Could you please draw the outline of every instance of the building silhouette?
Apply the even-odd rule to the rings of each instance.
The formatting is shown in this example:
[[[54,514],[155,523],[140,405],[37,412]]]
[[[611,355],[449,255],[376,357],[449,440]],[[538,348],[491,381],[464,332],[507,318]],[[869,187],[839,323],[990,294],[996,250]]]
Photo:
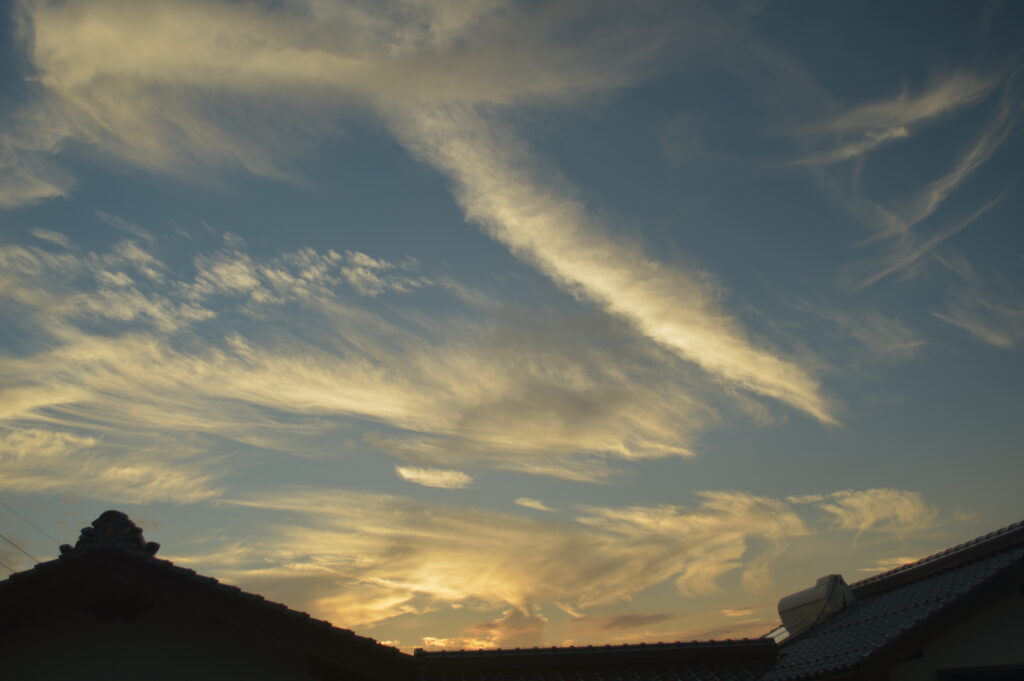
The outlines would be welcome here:
[[[0,581],[0,678],[11,681],[88,680],[156,680],[479,681],[752,681],[979,679],[985,681],[1024,679],[1024,521],[921,560],[847,586],[840,576],[827,576],[811,588],[780,600],[783,626],[759,639],[479,651],[403,652],[156,557],[159,545],[145,540],[141,531],[123,512],[107,511],[82,532],[75,546],[61,546],[61,556]]]

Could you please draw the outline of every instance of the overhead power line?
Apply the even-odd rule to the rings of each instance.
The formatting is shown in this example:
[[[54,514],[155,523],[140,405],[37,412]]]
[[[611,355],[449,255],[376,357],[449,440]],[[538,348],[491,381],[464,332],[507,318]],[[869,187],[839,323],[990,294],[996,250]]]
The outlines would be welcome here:
[[[58,540],[26,517],[17,511],[8,504],[2,500],[0,500],[0,504],[6,508],[12,513],[45,536],[56,544],[61,544]]]
[[[42,562],[17,544],[2,534],[0,534],[0,538],[1,538],[8,543],[37,563]]]

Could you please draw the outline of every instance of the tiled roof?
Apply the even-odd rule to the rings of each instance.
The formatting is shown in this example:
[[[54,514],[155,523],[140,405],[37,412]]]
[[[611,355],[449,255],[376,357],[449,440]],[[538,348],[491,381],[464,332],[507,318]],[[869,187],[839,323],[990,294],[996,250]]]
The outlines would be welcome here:
[[[398,650],[288,607],[162,559],[153,556],[160,546],[142,539],[141,532],[124,514],[108,511],[84,531],[75,547],[62,546],[60,558],[37,564],[31,569],[11,575],[0,583],[0,608],[10,608],[68,583],[70,578],[79,584],[86,575],[102,576],[183,605],[221,616],[228,620],[330,660],[343,659],[357,664],[365,672],[378,668],[385,671],[410,667],[411,658]]]
[[[764,677],[764,681],[792,681],[815,678],[854,670],[896,646],[955,607],[968,601],[984,587],[1009,571],[1024,567],[1024,521],[898,568],[851,585],[857,600],[847,608],[781,644],[778,662]]]
[[[774,662],[777,650],[773,642],[762,639],[684,642],[613,646],[598,646],[474,651],[415,652],[423,681],[752,681],[759,678]]]

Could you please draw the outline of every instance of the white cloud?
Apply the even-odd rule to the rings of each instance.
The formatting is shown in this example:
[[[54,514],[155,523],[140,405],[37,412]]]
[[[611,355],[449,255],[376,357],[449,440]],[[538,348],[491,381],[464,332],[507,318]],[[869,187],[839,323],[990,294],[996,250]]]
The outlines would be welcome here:
[[[395,473],[404,480],[425,486],[449,489],[459,489],[467,487],[473,483],[473,478],[467,474],[459,471],[429,468],[421,468],[410,466],[395,466]]]
[[[913,274],[920,266],[924,256],[934,252],[938,246],[974,223],[1002,200],[1005,194],[996,196],[965,216],[949,220],[929,231],[925,226],[951,195],[973,176],[1005,143],[1019,118],[1021,107],[1011,81],[1007,81],[987,123],[945,173],[902,198],[884,206],[855,192],[850,204],[870,222],[876,233],[872,240],[887,243],[887,251],[878,256],[855,263],[842,272],[843,282],[857,290],[869,287],[886,277],[898,273]],[[979,81],[978,87],[965,89],[963,102],[974,101],[973,97],[979,93],[986,94],[996,81]]]
[[[965,71],[957,71],[951,73],[925,91],[915,95],[905,89],[896,97],[857,107],[833,119],[824,127],[837,131],[863,131],[874,132],[902,127],[944,115],[961,108],[975,104],[987,96],[998,83],[997,79],[984,77]]]
[[[680,591],[687,594],[704,593],[716,590],[719,577],[732,570],[742,567],[742,581],[749,589],[767,584],[769,564],[785,550],[787,538],[808,533],[803,521],[785,502],[736,491],[699,492],[702,499],[701,507],[693,510],[675,506],[633,507],[620,509],[588,508],[589,516],[580,518],[580,522],[628,537],[656,539],[667,544],[682,563],[675,582]],[[758,537],[764,544],[759,555],[748,556],[748,539]]]
[[[836,148],[798,160],[797,164],[813,165],[838,163],[856,158],[889,142],[909,137],[910,133],[906,127],[902,126],[878,132],[867,132],[860,139],[843,144]]]
[[[833,410],[817,382],[799,363],[751,342],[740,323],[720,308],[714,286],[704,273],[667,266],[646,256],[638,244],[604,229],[567,190],[559,192],[557,180],[547,179],[514,139],[467,110],[418,108],[396,113],[395,126],[399,135],[419,155],[455,180],[457,196],[468,218],[482,225],[493,236],[574,294],[597,303],[610,313],[629,321],[645,336],[666,347],[723,382],[782,401],[827,423],[834,423]]]
[[[34,227],[29,232],[36,238],[53,243],[66,249],[73,248],[70,240],[66,235],[60,232]]]
[[[727,617],[746,617],[754,613],[756,609],[754,608],[741,608],[737,609],[724,609],[720,612]]]
[[[343,624],[367,624],[405,613],[423,612],[436,607],[471,602],[507,611],[501,621],[468,633],[477,638],[507,639],[515,632],[536,634],[535,607],[554,603],[570,612],[621,601],[650,586],[672,578],[685,594],[715,591],[720,576],[737,569],[748,587],[762,586],[769,566],[790,537],[807,533],[805,525],[784,503],[739,492],[705,492],[696,509],[678,506],[582,509],[576,522],[554,522],[458,506],[444,506],[377,494],[306,488],[293,488],[233,502],[260,508],[283,510],[296,514],[295,522],[282,523],[250,549],[269,558],[267,568],[230,571],[232,578],[248,584],[260,579],[263,587],[279,588],[291,580],[306,581],[311,585],[310,608]]]
[[[527,497],[519,497],[514,500],[515,504],[523,507],[541,511],[554,511],[555,509],[550,507],[540,500]]]
[[[872,566],[868,567],[859,568],[858,572],[877,573],[888,571],[907,564],[912,563],[919,559],[918,557],[906,556],[896,556],[894,557],[889,557],[876,560]]]
[[[1004,280],[998,279],[986,285],[966,260],[953,255],[939,260],[958,274],[961,281],[952,289],[945,311],[931,313],[939,319],[964,330],[977,340],[998,348],[1010,348],[1024,340],[1024,302],[1019,291]]]
[[[828,142],[817,145],[827,147],[798,160],[796,164],[819,165],[830,165],[858,158],[891,142],[909,138],[918,126],[963,108],[975,105],[984,100],[998,84],[999,79],[957,70],[935,82],[927,89],[918,93],[911,93],[905,88],[898,96],[855,107],[831,119],[826,123],[800,130],[811,143],[815,137],[826,137]]]
[[[160,4],[126,5],[118,0],[96,0],[87,9],[32,0],[18,5],[28,58],[39,73],[40,100],[23,114],[26,139],[46,137],[45,151],[56,150],[67,137],[151,171],[187,176],[212,166],[288,179],[287,159],[307,148],[313,139],[336,128],[339,116],[383,101],[507,104],[559,100],[623,84],[670,43],[669,17],[639,8],[624,13],[613,3],[525,8],[512,2],[426,2],[396,0],[379,7],[294,0],[266,6],[184,0],[171,7]],[[56,188],[33,193],[40,197],[62,191]]]
[[[465,628],[457,636],[444,638],[426,636],[422,638],[423,648],[427,650],[474,650],[500,648],[536,647],[544,643],[544,628],[548,621],[542,614],[530,614],[514,609],[502,611],[501,616],[492,620]]]
[[[94,213],[101,221],[127,234],[144,240],[148,242],[153,242],[154,238],[152,234],[138,225],[119,216],[98,210]]]
[[[194,453],[180,443],[165,439],[155,442],[118,443],[111,446],[93,436],[76,434],[52,429],[7,427],[0,429],[0,489],[24,492],[74,493],[105,500],[138,503],[165,501],[192,503],[220,495],[222,489],[214,484],[216,476],[211,470],[210,462],[197,459]]]
[[[58,117],[68,135],[142,167],[163,172],[190,173],[197,165],[236,166],[271,176],[287,176],[278,163],[305,140],[332,127],[339,110],[368,104],[392,118],[405,141],[460,184],[460,198],[470,217],[567,288],[631,322],[642,332],[720,380],[781,401],[826,422],[834,422],[833,411],[814,378],[800,364],[749,339],[739,323],[720,308],[713,285],[703,273],[680,271],[645,256],[639,247],[598,227],[576,202],[545,188],[534,167],[511,163],[517,141],[497,134],[469,111],[470,107],[561,100],[629,83],[672,44],[673,30],[686,26],[673,12],[622,11],[614,4],[525,9],[506,3],[482,4],[469,11],[459,3],[395,3],[382,12],[293,1],[268,9],[229,3],[178,2],[172,11],[161,5],[135,5],[129,10],[114,0],[93,3],[87,15],[76,7],[29,1],[23,7],[31,59],[40,72],[48,112],[39,125]],[[410,282],[382,282],[380,269],[353,262],[342,273],[362,294],[374,295],[390,287],[409,288]],[[295,106],[292,90],[308,95],[309,106]],[[216,110],[202,93],[218,92]],[[568,30],[585,20],[587,31]]]
[[[484,310],[475,323],[457,317],[422,319],[413,300],[406,311],[396,304],[386,318],[356,306],[341,270],[351,256],[305,249],[262,261],[231,248],[195,255],[193,275],[169,267],[136,242],[119,242],[111,252],[71,254],[14,246],[0,247],[0,292],[26,306],[25,328],[41,338],[35,353],[0,359],[6,386],[0,395],[0,413],[13,422],[53,417],[70,426],[120,433],[208,433],[246,444],[310,455],[326,451],[337,431],[359,421],[369,433],[353,446],[389,452],[421,467],[452,468],[468,463],[585,480],[603,480],[614,474],[609,460],[689,456],[692,439],[716,420],[716,409],[692,394],[698,388],[710,399],[729,400],[681,366],[663,370],[667,358],[643,343],[626,342],[625,331],[599,314],[581,319]],[[303,315],[302,336],[289,330],[298,313]],[[388,269],[407,271],[411,264]]]
[[[660,615],[609,617],[585,614],[588,609],[627,602],[633,595],[670,579],[688,597],[717,591],[725,575],[735,572],[744,588],[758,592],[770,590],[770,569],[794,538],[812,534],[802,514],[785,501],[734,491],[704,491],[695,506],[580,507],[574,520],[555,521],[548,515],[525,517],[462,506],[431,504],[395,496],[353,491],[292,487],[231,501],[252,508],[286,511],[293,515],[247,545],[248,552],[263,564],[255,569],[244,555],[234,567],[218,563],[219,573],[270,594],[291,584],[303,584],[304,607],[342,624],[367,625],[404,614],[423,613],[446,607],[503,610],[502,618],[463,630],[460,635],[429,643],[437,647],[461,647],[484,641],[491,646],[519,635],[540,638],[543,621],[537,617],[542,607],[554,606],[574,616],[579,634],[611,628],[632,629],[671,619]],[[796,497],[803,503],[817,503],[837,519],[831,531],[901,533],[925,528],[934,517],[934,510],[915,492],[872,489]],[[742,619],[755,612],[754,606],[725,613],[742,625],[756,623]]]
[[[931,527],[937,515],[937,509],[924,501],[922,495],[918,492],[890,489],[868,489],[864,490],[844,490],[829,495],[828,500],[818,503],[819,507],[832,515],[837,527],[861,533],[869,531],[897,534],[908,534]]]
[[[0,135],[0,210],[29,205],[44,200],[67,195],[75,183],[72,175],[49,157],[58,151],[66,132],[49,117],[45,108],[41,108],[33,115],[48,121],[41,125],[32,120],[32,115],[24,115],[5,119],[3,131]]]
[[[396,265],[380,259],[375,259],[363,253],[354,251],[345,251],[346,264],[341,267],[341,272],[344,277],[353,287],[360,294],[372,297],[388,291],[405,292],[428,283],[426,279],[417,279],[394,272]]]
[[[801,302],[800,307],[834,323],[844,333],[861,344],[874,359],[908,359],[916,356],[926,342],[901,320],[889,317],[876,310],[868,308],[844,308]]]

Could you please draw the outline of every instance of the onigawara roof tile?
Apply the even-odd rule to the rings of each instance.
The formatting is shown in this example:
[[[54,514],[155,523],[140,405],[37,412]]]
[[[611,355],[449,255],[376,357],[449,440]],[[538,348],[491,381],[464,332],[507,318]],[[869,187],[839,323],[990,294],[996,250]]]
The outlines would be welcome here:
[[[76,546],[63,545],[59,558],[36,564],[33,568],[13,574],[0,582],[0,610],[9,613],[32,605],[35,599],[94,580],[109,580],[185,607],[219,617],[238,626],[298,647],[329,660],[342,659],[370,678],[394,678],[412,673],[411,657],[394,648],[273,601],[156,557],[159,544],[143,540],[142,532],[125,514],[118,511],[107,511],[82,532]]]

